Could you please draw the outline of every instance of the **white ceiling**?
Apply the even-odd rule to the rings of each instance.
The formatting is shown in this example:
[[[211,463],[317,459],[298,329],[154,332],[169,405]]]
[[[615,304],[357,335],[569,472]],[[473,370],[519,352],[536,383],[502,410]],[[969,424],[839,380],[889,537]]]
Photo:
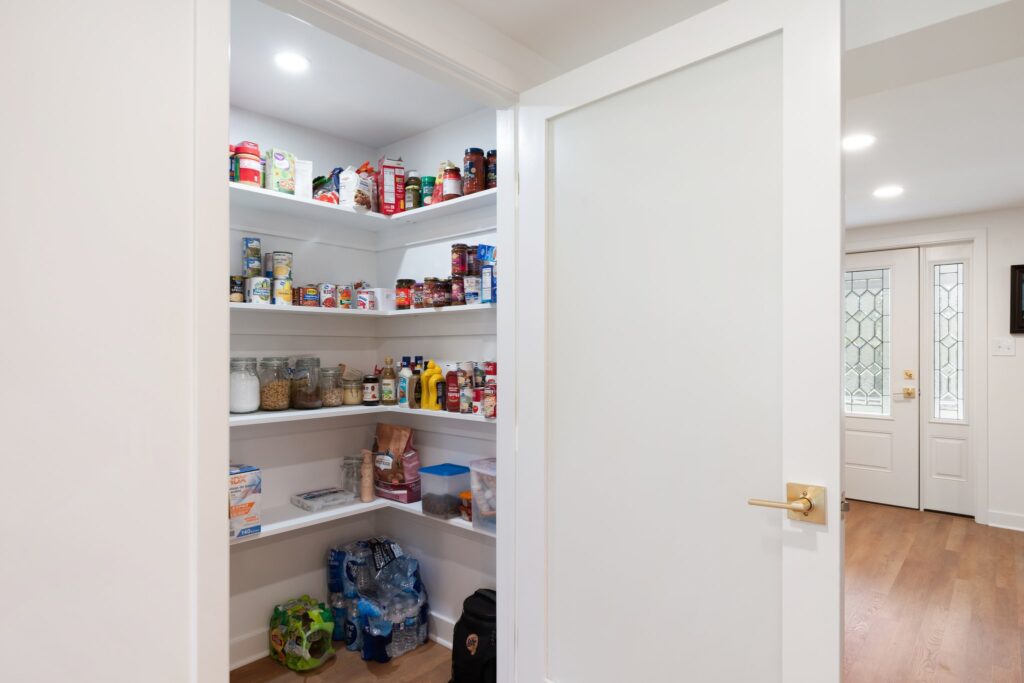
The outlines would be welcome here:
[[[230,99],[233,105],[376,148],[392,143],[480,109],[480,105],[451,89],[254,0],[232,0]],[[274,65],[274,55],[280,51],[293,51],[307,57],[312,65],[305,73],[296,75],[283,72]]]

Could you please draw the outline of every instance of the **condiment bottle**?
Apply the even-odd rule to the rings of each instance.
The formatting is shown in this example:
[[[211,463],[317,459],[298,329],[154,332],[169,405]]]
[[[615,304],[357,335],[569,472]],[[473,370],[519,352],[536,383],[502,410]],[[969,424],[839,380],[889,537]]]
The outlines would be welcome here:
[[[412,375],[408,380],[408,407],[411,409],[421,409],[422,391],[421,374],[418,367],[412,370]]]
[[[409,379],[414,375],[410,367],[410,357],[404,356],[401,362],[401,368],[398,374],[398,389],[397,400],[399,406],[409,407]]]
[[[363,460],[361,466],[360,499],[362,503],[371,502],[375,499],[374,479],[373,453],[369,450],[364,449],[362,452]]]
[[[398,401],[398,379],[394,364],[392,357],[385,357],[385,366],[380,376],[380,404],[385,405],[397,405]]]
[[[461,397],[460,386],[458,378],[458,373],[454,366],[450,366],[446,376],[446,408],[448,412],[460,413],[460,405]]]
[[[497,188],[497,150],[487,150],[486,163],[487,167],[486,176],[486,189]]]

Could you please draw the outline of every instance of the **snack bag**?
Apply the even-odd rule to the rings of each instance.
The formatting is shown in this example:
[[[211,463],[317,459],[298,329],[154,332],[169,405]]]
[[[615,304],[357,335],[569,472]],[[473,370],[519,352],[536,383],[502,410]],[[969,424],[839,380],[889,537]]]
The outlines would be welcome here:
[[[404,503],[412,503],[421,500],[421,491],[418,454],[412,446],[412,428],[396,425],[378,424],[373,452],[375,488],[377,496]]]
[[[331,642],[334,629],[334,619],[332,611],[323,603],[318,602],[306,594],[298,598],[275,607],[270,620],[269,641],[270,657],[294,671],[307,671],[318,667],[336,653]]]
[[[364,212],[372,210],[372,200],[373,190],[372,183],[369,177],[359,173],[353,166],[348,166],[340,173],[338,181],[338,193],[340,206]]]

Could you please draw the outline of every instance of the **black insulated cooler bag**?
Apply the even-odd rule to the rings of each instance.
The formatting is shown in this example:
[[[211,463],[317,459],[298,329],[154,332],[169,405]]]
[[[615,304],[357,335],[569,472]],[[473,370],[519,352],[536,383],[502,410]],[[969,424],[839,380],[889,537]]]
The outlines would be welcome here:
[[[455,625],[452,646],[452,678],[450,683],[496,683],[496,594],[494,590],[480,589],[464,601],[462,616]]]

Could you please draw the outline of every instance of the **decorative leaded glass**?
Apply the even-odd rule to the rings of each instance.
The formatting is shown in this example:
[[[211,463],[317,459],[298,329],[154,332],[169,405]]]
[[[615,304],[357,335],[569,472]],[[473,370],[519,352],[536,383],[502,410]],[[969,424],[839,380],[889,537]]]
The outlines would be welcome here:
[[[935,265],[933,273],[934,283],[934,374],[933,393],[934,397],[933,418],[959,421],[965,419],[965,322],[964,263],[950,263]]]
[[[846,272],[844,280],[844,334],[845,364],[844,403],[846,413],[889,416],[891,403],[890,390],[890,268]]]

